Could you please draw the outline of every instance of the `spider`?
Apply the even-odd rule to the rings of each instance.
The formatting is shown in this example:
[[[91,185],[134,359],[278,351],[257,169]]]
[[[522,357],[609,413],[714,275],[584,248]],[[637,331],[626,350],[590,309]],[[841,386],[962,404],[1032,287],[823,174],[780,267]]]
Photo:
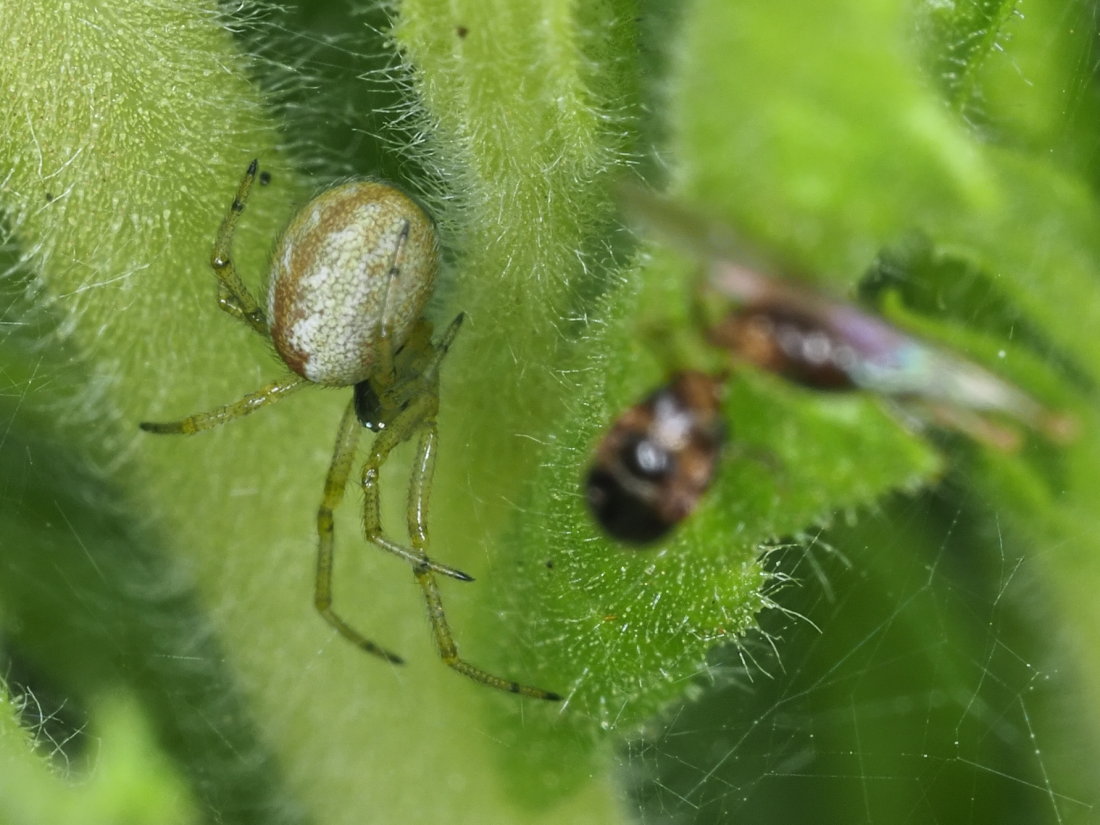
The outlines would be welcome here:
[[[424,598],[438,655],[449,667],[483,685],[539,699],[560,700],[559,694],[508,680],[482,670],[460,657],[445,614],[435,573],[470,582],[471,576],[428,558],[428,502],[436,455],[440,365],[464,320],[459,313],[436,343],[422,311],[434,288],[439,265],[439,241],[433,221],[412,199],[392,186],[374,181],[354,180],[322,191],[300,209],[279,238],[271,259],[266,309],[258,304],[237,273],[231,254],[233,237],[258,172],[258,160],[250,162],[216,236],[211,256],[220,308],[270,341],[293,375],[275,381],[236,402],[173,422],[141,422],[141,430],[162,434],[189,434],[208,430],[261,409],[310,384],[353,388],[353,396],[340,422],[316,520],[319,539],[314,594],[315,609],[339,634],[370,654],[399,665],[403,659],[353,629],[333,608],[334,510],[342,500],[363,427],[377,433],[362,472],[365,535],[371,543],[408,561]],[[381,526],[379,472],[396,445],[413,438],[417,441],[406,508],[409,547],[387,538]]]

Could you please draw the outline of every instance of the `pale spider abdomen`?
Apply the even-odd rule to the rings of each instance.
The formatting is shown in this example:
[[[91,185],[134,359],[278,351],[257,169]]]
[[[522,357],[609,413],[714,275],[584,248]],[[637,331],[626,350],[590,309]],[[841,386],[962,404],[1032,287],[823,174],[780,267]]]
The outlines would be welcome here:
[[[334,386],[354,385],[369,378],[378,361],[379,343],[387,331],[395,351],[403,344],[434,289],[439,263],[438,237],[433,222],[413,200],[390,185],[371,181],[354,181],[323,191],[298,212],[277,242],[272,260],[268,298],[271,337],[277,352],[294,372],[315,383]]]

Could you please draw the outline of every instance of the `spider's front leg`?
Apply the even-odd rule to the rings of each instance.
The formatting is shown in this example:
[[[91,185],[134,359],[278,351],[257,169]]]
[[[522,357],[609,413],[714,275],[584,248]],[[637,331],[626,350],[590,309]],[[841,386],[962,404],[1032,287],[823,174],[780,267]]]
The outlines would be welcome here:
[[[238,222],[247,202],[251,188],[258,171],[258,160],[254,159],[247,168],[233,200],[220,225],[211,254],[210,262],[218,282],[218,303],[220,308],[232,316],[246,323],[255,331],[266,337],[270,335],[267,320],[264,312],[237,273],[232,258],[232,244]]]
[[[420,550],[408,548],[386,537],[382,528],[379,480],[381,469],[395,447],[414,435],[424,421],[431,420],[433,427],[437,399],[427,395],[421,395],[412,399],[407,406],[382,429],[378,431],[368,459],[363,468],[361,482],[364,493],[363,521],[366,538],[378,547],[402,558],[414,566],[425,565],[431,570],[462,581],[474,581],[472,577],[460,570],[431,560]],[[354,415],[355,405],[354,400],[351,409]],[[341,424],[342,433],[347,424]]]
[[[325,480],[324,491],[317,517],[319,540],[314,600],[315,606],[324,619],[344,637],[365,651],[394,663],[403,663],[401,658],[364,637],[335,612],[332,606],[332,578],[334,551],[334,510],[342,499],[358,443],[361,430],[353,401],[346,409],[340,424],[332,461]]]
[[[335,542],[334,511],[342,500],[362,429],[357,409],[357,402],[354,398],[346,409],[340,423],[332,460],[326,477],[322,499],[317,513],[318,551],[314,595],[314,605],[326,622],[347,639],[365,651],[394,663],[402,663],[401,657],[371,641],[350,625],[333,608],[332,586]],[[391,541],[382,535],[376,483],[367,500],[367,512],[373,514],[367,536],[373,543],[415,564],[426,564],[429,569],[463,581],[472,581],[472,577],[454,568],[433,562],[422,555]],[[398,426],[381,432],[373,445],[370,463],[380,468],[394,447],[403,440]]]
[[[434,470],[438,432],[433,407],[432,414],[417,425],[420,431],[417,450],[413,465],[407,507],[408,530],[413,549],[420,560],[412,570],[425,600],[438,655],[449,667],[481,684],[507,692],[545,700],[557,701],[563,698],[556,693],[503,678],[477,667],[461,657],[446,618],[439,587],[427,555],[429,498]],[[368,466],[364,470],[364,484],[374,469]]]
[[[370,456],[363,469],[362,482],[364,493],[364,532],[369,541],[415,565],[426,564],[434,571],[462,581],[473,581],[472,577],[461,571],[425,558],[423,554],[386,538],[381,524],[379,478],[381,468],[395,447],[415,436],[426,422],[434,423],[438,408],[438,365],[464,317],[461,313],[452,323],[439,348],[431,344],[431,325],[424,319],[419,320],[399,352],[392,347],[393,331],[389,329],[380,338],[375,377],[356,385],[352,407],[360,424],[376,433]],[[406,378],[399,381],[398,372]]]

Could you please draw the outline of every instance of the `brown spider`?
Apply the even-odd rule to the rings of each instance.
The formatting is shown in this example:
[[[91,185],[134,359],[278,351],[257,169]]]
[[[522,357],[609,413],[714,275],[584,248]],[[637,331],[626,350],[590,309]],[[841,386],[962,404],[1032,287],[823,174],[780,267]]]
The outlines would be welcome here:
[[[303,206],[280,236],[272,256],[266,310],[258,304],[236,272],[231,253],[233,237],[258,171],[258,160],[251,161],[217,233],[211,257],[220,308],[269,340],[294,375],[274,382],[236,402],[171,423],[141,422],[142,430],[163,434],[189,434],[207,430],[258,410],[310,384],[354,388],[353,397],[342,418],[317,517],[319,544],[314,596],[315,607],[332,627],[360,648],[395,664],[402,658],[361,635],[331,607],[334,540],[333,511],[342,499],[363,426],[377,433],[361,474],[367,540],[409,562],[424,597],[438,654],[449,667],[484,685],[534,698],[558,700],[560,695],[493,675],[461,659],[447,623],[435,573],[470,582],[469,575],[428,558],[428,501],[435,460],[439,398],[439,367],[464,318],[458,315],[435,344],[423,310],[434,288],[439,265],[439,242],[434,224],[421,207],[399,190],[378,181],[352,181],[326,189]],[[379,471],[397,444],[417,438],[406,512],[410,547],[386,538],[380,521]]]

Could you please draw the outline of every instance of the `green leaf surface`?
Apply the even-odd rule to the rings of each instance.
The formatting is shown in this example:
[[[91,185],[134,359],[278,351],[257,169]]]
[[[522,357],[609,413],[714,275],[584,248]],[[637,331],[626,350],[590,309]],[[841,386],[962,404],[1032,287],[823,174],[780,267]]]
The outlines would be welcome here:
[[[21,721],[35,716],[44,723],[43,709],[32,694],[13,696],[4,687],[0,702],[0,816],[7,823],[82,822],[91,824],[120,825],[159,822],[169,825],[199,822],[186,788],[154,742],[135,705],[118,698],[102,702],[103,733],[93,776],[75,783],[47,758],[63,755],[65,743],[53,741],[21,726]]]
[[[971,792],[967,817],[1007,822],[1010,809],[1034,811],[1033,821],[1074,819],[1097,800],[1089,771],[1066,763],[1071,748],[1095,749],[1099,736],[1095,261],[1100,259],[1089,19],[1085,4],[696,1],[678,8],[642,1],[409,0],[352,16],[339,4],[227,16],[212,5],[69,2],[65,15],[26,3],[1,3],[8,48],[0,55],[0,194],[7,232],[0,308],[0,652],[107,738],[146,718],[171,768],[104,779],[122,789],[187,781],[195,807],[211,822],[661,822],[682,815],[701,823],[751,811],[753,821],[960,821],[958,788],[996,771],[1021,777],[1016,796]],[[431,506],[433,557],[472,574],[475,583],[441,582],[462,655],[490,671],[563,693],[561,705],[487,691],[444,668],[432,649],[414,582],[400,561],[377,553],[361,537],[358,491],[337,514],[336,607],[409,663],[400,669],[348,647],[312,609],[315,513],[346,391],[309,391],[224,430],[188,439],[140,435],[137,421],[169,419],[229,402],[286,373],[269,346],[216,308],[209,245],[245,166],[255,156],[273,177],[254,190],[234,250],[242,277],[259,292],[271,242],[309,192],[343,174],[394,177],[421,197],[437,218],[448,254],[444,284],[429,314],[438,327],[462,310],[468,314],[442,372],[440,449]],[[734,364],[722,404],[732,437],[714,486],[696,513],[660,547],[625,550],[599,533],[583,506],[582,476],[611,420],[681,367],[719,371],[732,366],[713,349],[691,307],[704,252],[667,248],[660,226],[634,226],[621,213],[621,182],[640,177],[701,218],[725,225],[778,271],[796,271],[835,295],[862,298],[924,338],[962,352],[1077,420],[1070,445],[1026,433],[1021,451],[1006,454],[919,426],[908,414],[870,395],[819,395]],[[822,781],[800,811],[782,780],[771,793],[736,794],[739,747],[758,723],[730,706],[730,689],[768,720],[801,685],[806,717],[825,734],[810,771]],[[980,697],[960,704],[958,777],[931,793],[928,778],[899,757],[887,772],[910,778],[906,794],[862,794],[872,770],[840,755],[903,755],[920,751],[921,715],[897,711],[875,716],[900,691],[925,709],[936,691]],[[972,680],[1005,673],[1008,699],[1034,710],[1054,778],[1032,775],[1020,743],[968,751],[987,731],[976,708],[999,699]],[[1073,709],[1062,715],[991,658],[976,678],[967,657],[982,658],[990,638],[1052,673],[1065,665]],[[981,576],[954,569],[921,580],[922,564],[965,552],[998,585],[980,610],[941,595]],[[837,669],[875,684],[851,701],[860,736],[828,722],[840,702],[828,675]],[[401,450],[383,472],[386,525],[401,524],[410,450]],[[774,680],[731,686],[730,661],[778,658],[800,664]],[[905,665],[936,677],[874,680],[887,649],[920,650]],[[1027,617],[1057,626],[1057,651],[1034,652]],[[989,560],[1010,558],[1035,590],[1021,595]],[[49,777],[13,787],[13,804],[31,803]],[[822,641],[788,632],[791,616],[807,615]],[[141,714],[111,710],[102,695],[124,692]],[[1066,713],[1080,714],[1073,737],[1063,731]],[[191,803],[164,803],[186,822]]]

